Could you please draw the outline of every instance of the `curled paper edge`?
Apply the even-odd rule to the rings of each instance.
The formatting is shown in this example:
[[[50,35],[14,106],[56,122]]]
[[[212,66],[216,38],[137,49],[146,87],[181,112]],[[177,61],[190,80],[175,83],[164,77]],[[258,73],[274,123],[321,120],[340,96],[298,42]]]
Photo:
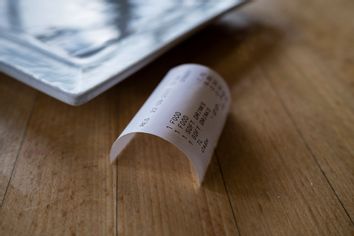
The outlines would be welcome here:
[[[129,144],[134,137],[138,134],[141,134],[153,136],[154,138],[158,138],[163,140],[167,142],[177,148],[178,150],[182,152],[184,156],[188,159],[188,161],[192,163],[192,167],[194,170],[195,175],[197,179],[198,184],[201,184],[205,174],[206,174],[206,168],[204,172],[204,169],[202,167],[198,168],[199,165],[193,159],[189,157],[191,155],[184,151],[185,150],[181,147],[180,147],[171,141],[164,137],[154,134],[146,132],[131,132],[133,133],[128,133],[121,136],[113,143],[110,153],[110,159],[111,163],[117,162],[120,156],[120,155]],[[210,163],[211,159],[211,157],[209,161]],[[208,163],[206,166],[210,165]]]
[[[120,155],[128,145],[135,136],[137,134],[147,134],[161,139],[166,141],[174,146],[183,153],[186,158],[192,163],[192,167],[194,171],[196,178],[198,184],[201,185],[207,171],[209,165],[214,154],[214,151],[217,145],[226,121],[227,115],[229,113],[230,105],[230,101],[227,105],[225,118],[222,121],[221,128],[216,135],[215,144],[212,148],[210,155],[207,162],[203,162],[198,156],[194,156],[192,152],[190,152],[177,142],[174,141],[172,137],[169,136],[165,137],[159,134],[152,131],[148,132],[140,131],[132,131],[127,133],[125,132],[127,128],[141,110],[145,106],[147,102],[145,102],[126,127],[120,135],[114,142],[111,148],[110,153],[110,159],[111,163],[116,162],[120,157]],[[213,70],[205,66],[196,64],[184,64],[171,69],[166,76],[172,71],[184,66],[189,66],[200,67],[206,69],[217,77],[225,86],[226,92],[230,99],[230,91],[226,83],[220,75]],[[155,89],[149,97],[147,101],[151,98],[156,89]],[[162,83],[163,79],[160,83]]]

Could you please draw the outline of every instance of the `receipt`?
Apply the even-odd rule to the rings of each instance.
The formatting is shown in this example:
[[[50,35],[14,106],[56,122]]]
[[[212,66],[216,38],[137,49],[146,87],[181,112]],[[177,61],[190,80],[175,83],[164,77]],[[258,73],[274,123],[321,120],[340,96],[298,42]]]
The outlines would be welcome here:
[[[113,144],[111,149],[110,156],[111,162],[115,161],[123,150],[129,143],[137,133],[144,133],[153,135],[161,138],[176,146],[180,150],[182,151],[191,162],[196,174],[197,180],[199,184],[202,182],[223,128],[229,110],[230,102],[230,93],[227,85],[219,75],[210,69],[204,66],[195,64],[185,64],[171,69],[121,134]]]

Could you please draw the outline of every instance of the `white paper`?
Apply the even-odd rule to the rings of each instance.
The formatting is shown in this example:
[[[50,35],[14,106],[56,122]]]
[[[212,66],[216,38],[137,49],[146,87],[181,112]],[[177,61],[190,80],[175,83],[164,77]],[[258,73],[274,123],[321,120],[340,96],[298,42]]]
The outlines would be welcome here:
[[[169,142],[174,145],[184,153],[190,160],[195,170],[198,182],[202,182],[223,128],[229,110],[230,100],[230,93],[227,85],[219,75],[210,69],[204,66],[193,64],[185,64],[172,69],[168,73],[114,143],[111,149],[110,157],[111,161],[116,160],[119,155],[132,139],[136,133],[145,133],[157,136]]]

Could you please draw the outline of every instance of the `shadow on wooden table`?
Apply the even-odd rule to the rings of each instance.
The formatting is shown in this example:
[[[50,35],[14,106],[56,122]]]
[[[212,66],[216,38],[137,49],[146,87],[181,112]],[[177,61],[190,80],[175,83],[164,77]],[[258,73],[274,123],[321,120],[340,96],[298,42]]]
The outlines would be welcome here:
[[[249,187],[252,188],[252,184],[257,185],[261,182],[265,189],[268,181],[267,177],[263,175],[262,167],[257,160],[257,155],[260,155],[254,147],[257,143],[257,138],[260,138],[261,134],[256,134],[254,129],[245,123],[238,120],[235,116],[230,115],[227,120],[224,129],[214,156],[218,165],[220,166],[220,171],[225,182],[237,178],[237,182],[249,184]],[[204,186],[209,188],[208,182],[208,178],[207,177]],[[249,176],[251,172],[253,176]]]
[[[243,78],[243,75],[254,69],[260,62],[267,59],[281,41],[282,37],[281,32],[275,28],[264,23],[253,20],[244,15],[239,14],[231,14],[211,25],[172,49],[161,57],[110,90],[117,94],[118,92],[124,97],[134,95],[147,97],[171,67],[186,63],[196,63],[206,65],[220,73],[230,86],[235,86],[238,80]],[[125,91],[128,87],[131,91]]]
[[[231,90],[235,89],[239,91],[231,97],[233,100],[237,100],[245,93],[238,88],[240,83],[249,83],[248,78],[255,70],[259,70],[259,65],[269,57],[273,53],[277,53],[277,48],[282,39],[282,35],[277,29],[258,22],[251,22],[246,20],[243,27],[235,26],[227,23],[217,30],[219,35],[221,35],[221,39],[218,39],[219,50],[214,50],[211,46],[211,50],[200,55],[199,63],[208,65],[222,75],[229,85]],[[250,137],[247,136],[253,134],[245,124],[238,120],[237,115],[231,113],[227,119],[225,126],[213,158],[218,160],[211,163],[221,165],[222,173],[227,174],[231,174],[237,172],[242,173],[244,159],[250,159],[254,154],[247,141]],[[259,174],[254,178],[262,179],[262,170],[255,161],[252,164],[253,171]],[[213,187],[209,183],[211,177],[208,170],[203,186],[213,191]],[[214,59],[220,57],[220,62]],[[222,165],[218,163],[221,159]],[[249,178],[249,175],[244,176]]]
[[[238,81],[242,79],[264,61],[271,57],[272,53],[276,53],[279,46],[283,38],[282,32],[276,28],[265,23],[250,19],[246,15],[237,14],[235,15],[230,15],[209,28],[203,31],[190,41],[198,40],[198,43],[194,42],[193,45],[189,45],[189,41],[186,43],[188,48],[184,50],[193,52],[192,62],[203,64],[217,71],[228,83],[231,88],[237,85]]]

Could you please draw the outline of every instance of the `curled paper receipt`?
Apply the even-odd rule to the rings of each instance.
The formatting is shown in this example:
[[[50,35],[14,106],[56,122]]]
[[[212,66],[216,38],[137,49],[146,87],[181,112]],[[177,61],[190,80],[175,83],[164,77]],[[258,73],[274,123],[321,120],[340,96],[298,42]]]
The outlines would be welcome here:
[[[193,64],[185,64],[172,69],[168,73],[114,143],[111,149],[110,157],[111,161],[116,160],[119,155],[132,139],[136,133],[145,133],[157,136],[169,142],[174,145],[184,153],[190,160],[194,168],[199,183],[202,182],[223,128],[229,110],[230,102],[230,93],[227,85],[219,75],[210,69],[204,66]]]

